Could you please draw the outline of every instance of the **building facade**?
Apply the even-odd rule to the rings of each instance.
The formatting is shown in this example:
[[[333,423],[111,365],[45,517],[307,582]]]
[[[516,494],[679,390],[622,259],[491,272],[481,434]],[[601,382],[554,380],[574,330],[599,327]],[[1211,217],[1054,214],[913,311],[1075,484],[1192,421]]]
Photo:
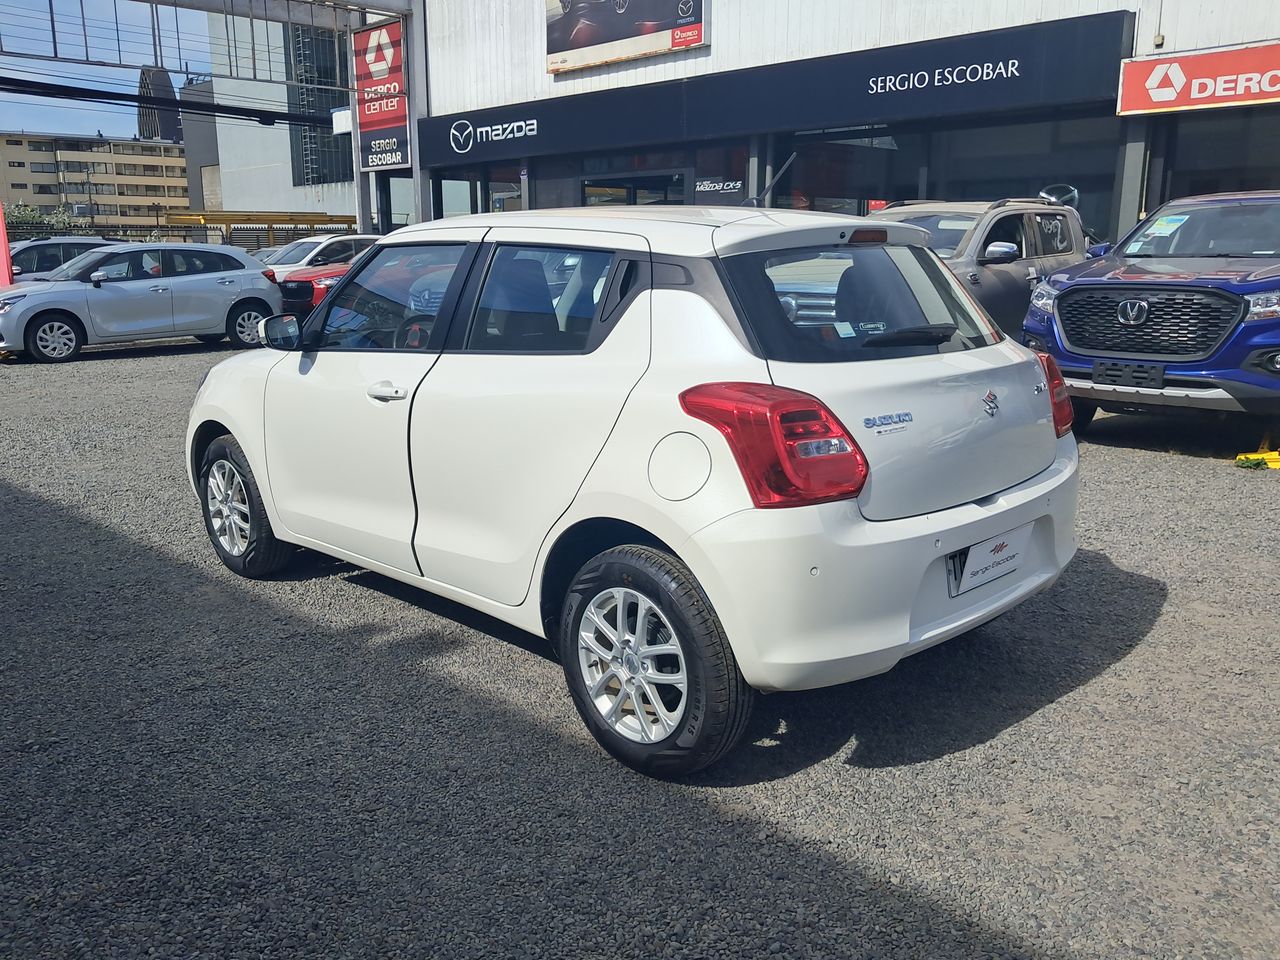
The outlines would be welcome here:
[[[1050,4],[940,4],[926,0],[804,0],[649,0],[643,32],[673,28],[671,52],[557,73],[549,68],[550,37],[561,18],[573,17],[573,29],[608,30],[612,4],[565,3],[456,4],[447,0],[420,0],[409,27],[426,45],[411,67],[411,96],[417,121],[415,172],[420,212],[436,217],[486,210],[621,203],[742,203],[787,166],[766,204],[862,214],[888,201],[923,198],[969,200],[1033,195],[1050,184],[1069,183],[1079,191],[1081,216],[1097,235],[1114,237],[1163,200],[1190,193],[1280,187],[1280,72],[1280,54],[1257,53],[1253,96],[1190,102],[1191,76],[1184,97],[1148,102],[1148,110],[1117,109],[1122,63],[1148,56],[1133,67],[1141,94],[1165,89],[1148,81],[1161,62],[1224,46],[1261,45],[1280,38],[1280,4],[1258,0],[1208,6],[1191,0],[1063,0]],[[696,20],[697,33],[686,50],[677,44]]]
[[[109,232],[112,228],[159,226],[168,213],[189,208],[185,154],[182,144],[134,139],[72,137],[46,133],[0,132],[0,170],[5,175],[0,184],[0,199],[7,207],[20,201],[48,214],[64,205],[93,229]]]

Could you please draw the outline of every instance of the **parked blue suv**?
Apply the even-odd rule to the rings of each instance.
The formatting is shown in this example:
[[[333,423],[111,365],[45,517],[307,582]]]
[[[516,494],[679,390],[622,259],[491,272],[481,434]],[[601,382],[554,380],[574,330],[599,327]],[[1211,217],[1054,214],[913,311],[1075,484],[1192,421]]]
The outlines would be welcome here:
[[[1084,430],[1100,407],[1111,412],[1148,412],[1155,409],[1184,408],[1280,415],[1280,195],[1280,191],[1193,197],[1167,202],[1114,246],[1091,247],[1094,258],[1052,274],[1035,288],[1023,330],[1023,343],[1052,355],[1063,372],[1075,409],[1076,430]]]

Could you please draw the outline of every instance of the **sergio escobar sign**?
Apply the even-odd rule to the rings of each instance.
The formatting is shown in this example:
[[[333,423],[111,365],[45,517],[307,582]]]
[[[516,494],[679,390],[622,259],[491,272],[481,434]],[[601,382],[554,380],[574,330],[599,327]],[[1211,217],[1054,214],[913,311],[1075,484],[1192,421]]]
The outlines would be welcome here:
[[[409,143],[409,114],[403,52],[403,23],[398,19],[352,32],[357,108],[355,119],[355,135],[359,137],[361,171],[372,171],[410,167],[411,163]]]
[[[1280,102],[1280,41],[1262,44],[1159,57],[1127,60],[1122,62],[1117,114],[1127,115]]]

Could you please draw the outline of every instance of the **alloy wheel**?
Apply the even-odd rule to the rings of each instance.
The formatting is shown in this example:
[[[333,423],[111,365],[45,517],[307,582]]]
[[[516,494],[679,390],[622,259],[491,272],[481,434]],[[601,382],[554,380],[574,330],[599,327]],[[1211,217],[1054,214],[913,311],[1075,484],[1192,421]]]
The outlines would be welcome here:
[[[665,615],[652,600],[637,591],[625,588],[613,588],[600,592],[585,608],[579,623],[578,640],[579,666],[589,699],[609,727],[620,736],[638,743],[657,743],[676,732],[684,713],[689,690],[686,664],[680,640]]]
[[[37,329],[34,340],[38,349],[46,356],[52,359],[62,359],[69,356],[74,351],[76,344],[76,334],[73,328],[65,322],[60,320],[49,320]]]
[[[248,547],[251,528],[251,517],[244,480],[235,465],[226,459],[220,459],[213,464],[209,471],[206,487],[206,497],[211,526],[219,544],[231,556],[242,556]]]

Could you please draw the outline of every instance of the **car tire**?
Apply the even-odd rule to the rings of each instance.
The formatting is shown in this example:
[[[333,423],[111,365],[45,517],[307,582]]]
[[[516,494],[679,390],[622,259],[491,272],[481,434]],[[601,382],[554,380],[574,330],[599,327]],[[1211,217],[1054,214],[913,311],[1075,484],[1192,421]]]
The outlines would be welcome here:
[[[259,346],[257,322],[270,314],[269,307],[260,301],[245,301],[235,305],[227,316],[226,335],[235,349],[245,349]]]
[[[241,576],[253,579],[268,578],[285,568],[296,552],[295,548],[275,537],[251,468],[238,442],[229,433],[213,440],[202,457],[199,473],[199,493],[206,531],[217,555],[229,569]]]
[[[68,362],[77,358],[85,342],[85,331],[79,320],[69,314],[61,313],[46,313],[37,316],[28,322],[24,335],[24,342],[27,353],[38,362],[49,363]]]
[[[203,344],[212,345],[218,344],[225,340],[227,335],[224,333],[219,334],[214,334],[196,335],[195,339]]]
[[[1098,410],[1097,404],[1089,401],[1072,398],[1071,402],[1073,414],[1072,432],[1078,436],[1083,435],[1089,428],[1095,417]]]
[[[582,567],[568,588],[560,621],[558,652],[576,709],[599,744],[620,762],[646,775],[666,778],[691,773],[718,761],[737,744],[746,728],[755,694],[741,674],[721,624],[705,594],[689,569],[673,556],[648,546],[628,545],[604,551]]]

